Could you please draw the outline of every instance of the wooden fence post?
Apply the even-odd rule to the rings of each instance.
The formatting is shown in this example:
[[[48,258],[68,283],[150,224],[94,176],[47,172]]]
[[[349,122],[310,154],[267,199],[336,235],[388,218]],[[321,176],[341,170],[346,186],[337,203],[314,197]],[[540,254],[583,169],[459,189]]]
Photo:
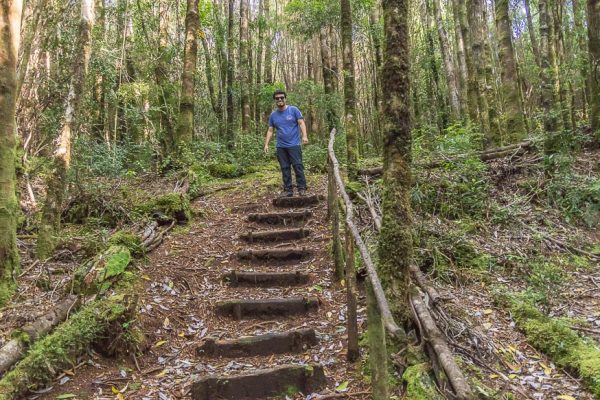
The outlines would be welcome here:
[[[332,188],[328,205],[331,211],[331,216],[330,216],[332,227],[332,253],[334,261],[334,266],[337,278],[340,282],[344,277],[344,270],[342,250],[340,235],[340,228],[339,224],[340,216],[337,187],[333,173],[333,165],[330,159],[330,163],[332,172],[330,176],[332,177]]]
[[[353,362],[359,358],[360,354],[358,339],[357,304],[357,291],[356,274],[354,262],[355,253],[354,246],[354,240],[351,231],[346,224],[345,237],[346,246],[345,269],[345,277],[347,300],[347,336],[348,340],[347,347],[347,357],[348,361]]]
[[[387,353],[385,332],[381,316],[372,286],[368,280],[365,283],[367,291],[367,314],[368,330],[369,352],[369,358],[371,369],[371,374],[372,400],[389,400]]]

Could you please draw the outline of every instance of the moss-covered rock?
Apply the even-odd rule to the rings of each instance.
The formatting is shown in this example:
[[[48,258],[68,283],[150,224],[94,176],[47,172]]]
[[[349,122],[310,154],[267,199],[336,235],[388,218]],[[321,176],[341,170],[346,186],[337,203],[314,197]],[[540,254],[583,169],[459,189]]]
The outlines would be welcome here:
[[[155,198],[137,207],[137,211],[145,215],[160,215],[162,214],[179,222],[184,223],[190,220],[192,216],[192,214],[189,197],[187,194],[181,193],[169,193]]]
[[[122,246],[128,249],[134,257],[140,257],[143,255],[144,251],[142,240],[142,238],[138,235],[129,231],[124,230],[120,230],[115,233],[110,237],[109,241],[109,245],[118,246]]]
[[[438,392],[432,378],[429,373],[431,369],[427,363],[421,363],[408,367],[405,371],[402,377],[406,385],[406,399],[411,400],[443,400],[443,397]]]

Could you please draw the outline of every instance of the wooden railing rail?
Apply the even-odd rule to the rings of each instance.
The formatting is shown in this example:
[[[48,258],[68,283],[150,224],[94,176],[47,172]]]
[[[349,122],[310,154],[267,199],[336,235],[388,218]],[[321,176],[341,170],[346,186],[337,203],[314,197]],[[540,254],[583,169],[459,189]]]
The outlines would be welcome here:
[[[344,279],[347,291],[348,358],[351,362],[358,358],[358,332],[356,316],[356,283],[354,269],[354,244],[358,249],[364,266],[367,272],[368,280],[367,290],[369,330],[377,330],[383,325],[385,335],[398,339],[402,344],[407,342],[406,331],[395,322],[380,279],[367,247],[353,219],[353,204],[346,191],[334,149],[336,129],[332,129],[328,145],[328,215],[332,222],[333,253],[336,273],[339,279]],[[434,372],[443,392],[450,398],[466,400],[475,398],[464,375],[456,363],[442,333],[437,326],[426,304],[422,299],[423,294],[417,286],[411,283],[408,287],[413,316],[426,342],[427,350],[432,362]],[[384,339],[380,338],[381,334],[377,333],[379,339],[369,338],[372,361],[373,373],[372,380],[374,400],[388,399],[387,379],[385,377],[387,358]],[[411,265],[409,269],[412,279],[429,295],[432,302],[437,304],[439,296],[432,287],[426,284],[426,279],[417,266]],[[345,216],[345,247],[341,246],[340,223],[340,208]],[[377,232],[380,228],[380,221],[376,212],[371,208],[371,213],[376,223]],[[342,202],[337,198],[340,194]],[[448,381],[452,389],[447,387]]]

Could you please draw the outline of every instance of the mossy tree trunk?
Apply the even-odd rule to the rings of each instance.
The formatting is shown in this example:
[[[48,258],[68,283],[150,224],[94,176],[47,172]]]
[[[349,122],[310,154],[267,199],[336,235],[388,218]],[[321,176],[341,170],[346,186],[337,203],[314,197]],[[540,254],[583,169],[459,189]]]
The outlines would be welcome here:
[[[72,75],[62,125],[53,159],[53,170],[47,182],[47,191],[38,234],[37,247],[36,251],[39,258],[48,258],[52,253],[56,244],[56,236],[59,230],[61,214],[66,193],[68,172],[70,167],[72,138],[77,128],[77,119],[80,108],[92,46],[92,31],[94,20],[94,0],[82,0],[81,5],[78,45],[73,61]]]
[[[509,141],[517,141],[523,139],[526,135],[523,111],[520,96],[516,61],[512,41],[512,32],[511,21],[509,15],[509,0],[496,0],[495,4],[496,14],[496,26],[498,34],[498,44],[502,81],[502,98],[504,102],[504,111],[506,114],[506,130],[508,133]]]
[[[469,117],[472,123],[476,123],[479,113],[478,100],[480,95],[479,84],[477,77],[472,46],[472,36],[469,28],[469,21],[467,17],[467,7],[466,0],[457,0],[458,17],[458,21],[462,35],[465,42],[465,58],[467,73],[467,101]]]
[[[0,304],[4,303],[12,294],[13,286],[13,274],[19,269],[19,259],[16,241],[16,229],[19,207],[16,195],[16,176],[15,172],[16,152],[16,121],[15,117],[16,107],[17,77],[16,70],[19,47],[22,6],[22,0],[7,0],[0,7]]]
[[[223,114],[222,104],[215,90],[212,63],[212,59],[208,44],[208,42],[205,34],[201,34],[201,42],[203,47],[203,51],[205,56],[205,72],[209,94],[211,106],[217,118],[218,123],[220,128],[222,124]]]
[[[226,85],[227,89],[226,104],[227,115],[226,128],[227,136],[226,141],[228,149],[233,149],[235,143],[234,122],[233,86],[234,68],[234,39],[233,35],[234,9],[234,0],[228,0],[228,17],[227,40],[227,80]]]
[[[249,96],[251,82],[250,75],[250,69],[248,51],[250,47],[249,44],[248,18],[249,8],[249,0],[240,0],[240,37],[239,58],[240,62],[239,69],[240,73],[241,99],[241,111],[242,133],[248,133],[251,116]]]
[[[402,327],[410,321],[407,296],[408,268],[411,262],[413,253],[412,230],[412,215],[410,198],[411,180],[411,130],[409,100],[410,93],[409,76],[410,67],[408,25],[408,0],[382,0],[384,19],[385,49],[382,73],[382,84],[386,91],[384,106],[384,181],[382,226],[378,244],[379,260],[379,273],[396,321]]]
[[[324,28],[320,31],[319,36],[321,52],[322,70],[325,94],[332,100],[332,96],[335,96],[336,78],[332,58],[331,50],[327,41],[327,35]],[[329,103],[326,112],[326,117],[328,128],[329,132],[337,126],[337,115],[334,104]]]
[[[586,14],[584,4],[584,0],[572,0],[573,14],[573,21],[575,29],[575,34],[577,41],[577,50],[584,54],[588,51],[587,39],[587,30],[584,24],[586,18]],[[588,76],[588,63],[582,61],[579,66],[580,78],[582,82],[581,95],[581,103],[582,117],[585,119],[587,115],[587,110],[589,98],[590,98]]]
[[[36,34],[38,31],[38,24],[40,19],[40,15],[45,12],[45,6],[46,2],[38,1],[30,1],[27,7],[31,9],[31,20],[25,27],[26,31],[21,45],[22,51],[20,59],[18,63],[17,76],[17,85],[16,98],[19,99],[22,87],[28,67],[31,56],[31,50]]]
[[[532,49],[536,63],[539,67],[541,64],[541,56],[538,42],[536,37],[535,32],[533,21],[530,9],[530,0],[524,0],[524,8],[526,13],[527,25],[531,43]]]
[[[589,49],[590,65],[589,84],[591,96],[590,103],[590,121],[592,128],[595,132],[596,143],[600,145],[600,0],[588,0],[587,8],[588,12],[588,31]]]
[[[554,94],[553,41],[552,36],[552,16],[549,7],[551,0],[539,0],[539,7],[540,35],[540,70],[542,87],[540,99],[543,112],[543,122],[545,133],[545,138],[544,149],[547,157],[557,152],[557,127],[558,125],[554,105],[555,101]]]
[[[469,110],[466,104],[468,97],[468,90],[467,86],[468,78],[465,43],[466,41],[461,28],[460,19],[460,0],[452,0],[452,6],[454,22],[454,28],[457,57],[457,62],[459,71],[458,78],[460,92],[461,110],[461,114],[466,114],[464,113]]]
[[[270,19],[270,0],[263,0],[264,14],[266,29],[266,33],[264,47],[265,47],[264,72],[263,79],[266,84],[273,84],[272,59],[272,35],[269,23]]]
[[[483,0],[469,0],[467,7],[469,11],[468,15],[469,21],[469,27],[471,34],[471,53],[472,57],[471,62],[473,66],[469,73],[470,86],[472,87],[471,96],[476,96],[478,116],[482,130],[486,138],[486,142],[491,142],[489,111],[485,88],[486,84],[485,79],[485,49],[484,10],[485,4]]]
[[[196,68],[198,48],[198,40],[200,24],[198,9],[199,0],[187,0],[187,7],[185,23],[185,42],[183,64],[183,68],[181,80],[181,92],[177,130],[177,137],[176,146],[179,148],[187,145],[192,142],[194,131],[194,95],[195,81],[194,76]]]
[[[163,150],[165,154],[169,154],[174,147],[175,129],[172,122],[170,110],[173,105],[173,99],[171,86],[169,81],[168,72],[170,57],[168,49],[168,8],[165,0],[160,0],[158,5],[159,15],[159,41],[158,50],[159,56],[154,71],[155,78],[157,85],[160,89],[160,126],[163,133],[162,141],[163,143]]]
[[[447,32],[445,28],[442,16],[441,4],[440,0],[433,0],[432,5],[440,46],[440,50],[448,87],[450,104],[450,110],[451,120],[457,120],[460,116],[460,107],[459,92],[454,63],[452,52],[450,48]]]
[[[262,82],[263,51],[263,47],[265,40],[266,19],[264,13],[264,6],[267,0],[259,0],[259,12],[257,21],[258,27],[256,58],[256,65],[254,81],[256,91],[256,95],[252,100],[254,107],[254,119],[257,133],[258,132],[262,131],[261,112],[259,97],[260,90]]]
[[[345,112],[344,121],[346,137],[348,179],[353,182],[358,178],[357,173],[358,151],[356,103],[354,68],[354,59],[352,45],[352,13],[350,0],[341,0],[341,28],[344,77],[344,98]]]

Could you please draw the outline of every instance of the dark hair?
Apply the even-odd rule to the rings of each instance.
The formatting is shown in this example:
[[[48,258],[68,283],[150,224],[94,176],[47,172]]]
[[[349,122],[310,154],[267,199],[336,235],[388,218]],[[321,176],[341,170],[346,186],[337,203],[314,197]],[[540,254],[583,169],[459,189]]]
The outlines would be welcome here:
[[[287,95],[285,91],[281,89],[277,89],[273,94],[273,99],[278,95],[279,95],[283,94],[285,98],[286,96],[287,98]]]

